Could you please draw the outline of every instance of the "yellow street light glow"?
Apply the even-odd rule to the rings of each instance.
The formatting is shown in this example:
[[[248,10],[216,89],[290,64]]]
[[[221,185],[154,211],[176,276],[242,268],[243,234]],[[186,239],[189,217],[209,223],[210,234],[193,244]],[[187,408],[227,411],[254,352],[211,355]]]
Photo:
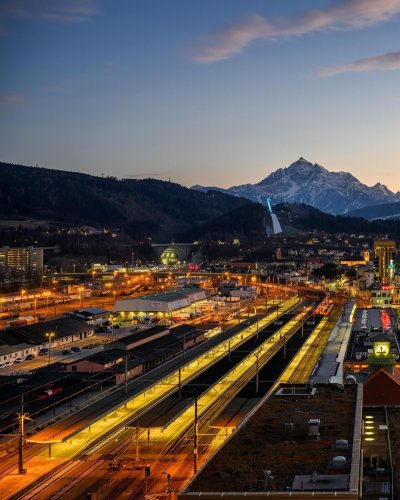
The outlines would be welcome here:
[[[375,439],[371,437],[367,437],[369,438],[365,438],[365,441],[374,441]]]
[[[374,426],[368,425],[364,427],[366,428],[364,429],[374,429]]]
[[[364,418],[368,419],[374,419],[374,416],[370,415],[369,415]]]
[[[364,433],[367,435],[374,435],[374,432],[372,431],[368,431]]]

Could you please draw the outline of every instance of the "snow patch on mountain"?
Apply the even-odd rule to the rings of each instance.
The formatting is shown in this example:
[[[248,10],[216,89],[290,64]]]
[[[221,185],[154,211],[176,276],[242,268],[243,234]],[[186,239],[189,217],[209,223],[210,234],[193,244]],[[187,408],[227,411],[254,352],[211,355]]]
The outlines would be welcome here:
[[[212,189],[247,198],[253,201],[264,203],[267,194],[271,194],[276,202],[305,203],[325,212],[336,214],[344,214],[352,210],[382,203],[390,203],[400,201],[400,192],[394,193],[380,183],[370,187],[362,183],[349,172],[332,172],[317,163],[312,163],[301,157],[288,167],[278,169],[256,184],[246,184],[232,187],[227,189],[206,187],[196,185],[191,188],[205,191]]]

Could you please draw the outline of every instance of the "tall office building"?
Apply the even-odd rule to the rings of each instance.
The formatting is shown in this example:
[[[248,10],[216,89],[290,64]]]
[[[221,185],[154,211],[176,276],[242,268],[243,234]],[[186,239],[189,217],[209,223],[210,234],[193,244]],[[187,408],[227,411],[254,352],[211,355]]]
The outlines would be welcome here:
[[[395,269],[396,246],[396,242],[388,240],[379,240],[374,242],[374,278],[376,282],[380,282],[382,284],[391,284],[394,279],[396,268]]]
[[[18,271],[43,272],[43,248],[30,247],[12,248],[7,246],[0,248],[0,267],[8,269],[14,268]]]

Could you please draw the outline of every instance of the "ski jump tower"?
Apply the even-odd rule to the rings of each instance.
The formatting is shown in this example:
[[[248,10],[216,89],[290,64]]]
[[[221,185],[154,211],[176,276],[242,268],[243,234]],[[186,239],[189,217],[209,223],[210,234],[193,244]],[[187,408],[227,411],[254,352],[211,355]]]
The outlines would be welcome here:
[[[281,225],[276,214],[273,213],[271,202],[272,198],[272,194],[268,194],[266,197],[266,201],[267,209],[271,218],[272,222],[272,227],[274,236],[275,235],[283,232],[282,231]]]

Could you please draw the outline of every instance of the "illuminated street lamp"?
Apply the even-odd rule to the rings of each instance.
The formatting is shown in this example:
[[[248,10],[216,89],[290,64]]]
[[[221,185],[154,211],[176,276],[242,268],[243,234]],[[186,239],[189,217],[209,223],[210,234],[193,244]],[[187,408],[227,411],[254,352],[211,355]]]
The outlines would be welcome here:
[[[50,366],[51,358],[51,341],[54,336],[55,338],[55,333],[53,332],[49,332],[45,334],[48,339],[48,363]]]
[[[80,306],[82,309],[83,305],[83,292],[84,288],[82,286],[78,288],[78,290],[80,293]]]
[[[260,368],[259,361],[259,357],[262,351],[262,348],[260,348],[255,351],[254,354],[255,358],[256,356],[256,394],[258,394],[259,386],[259,374]]]
[[[49,299],[50,292],[47,291],[42,294],[46,297],[46,313],[48,313]]]

